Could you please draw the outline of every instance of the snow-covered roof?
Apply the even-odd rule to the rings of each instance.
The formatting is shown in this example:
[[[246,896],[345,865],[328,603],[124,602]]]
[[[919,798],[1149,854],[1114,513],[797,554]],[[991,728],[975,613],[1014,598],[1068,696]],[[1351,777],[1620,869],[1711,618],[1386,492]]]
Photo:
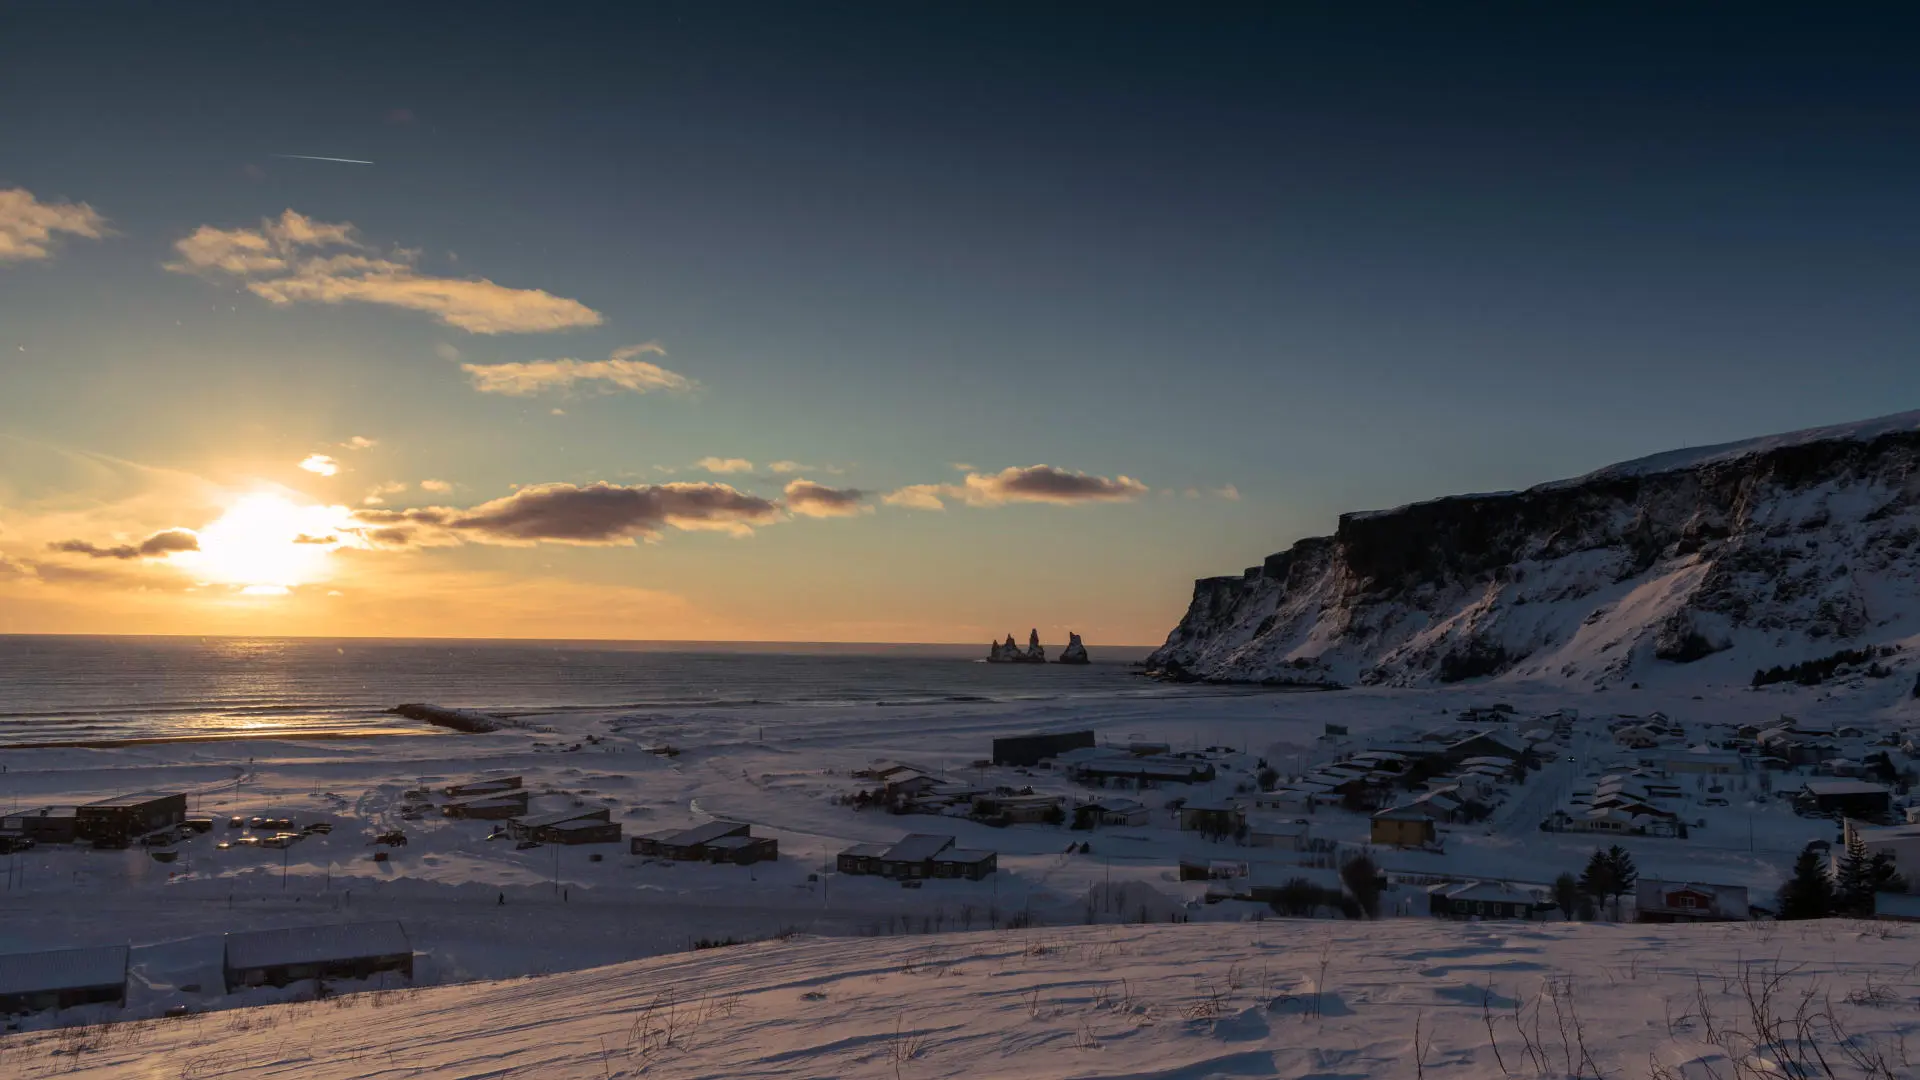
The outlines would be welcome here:
[[[970,864],[984,861],[995,856],[994,852],[982,849],[966,849],[950,848],[933,855],[933,861],[937,862]]]
[[[1306,836],[1310,830],[1309,823],[1299,820],[1257,816],[1249,822],[1249,832],[1253,834],[1272,836]]]
[[[710,844],[722,837],[739,830],[744,827],[741,823],[719,820],[715,820],[665,834],[655,836],[660,842],[676,846],[690,846]]]
[[[580,818],[575,818],[546,827],[556,831],[568,832],[607,827],[611,823],[607,820]]]
[[[841,854],[858,858],[879,858],[887,854],[892,845],[881,843],[861,843],[844,850]]]
[[[1410,807],[1403,806],[1380,810],[1373,814],[1372,818],[1378,820],[1414,820],[1425,821],[1430,820],[1426,815]]]
[[[922,862],[930,859],[941,851],[953,846],[956,840],[951,835],[923,834],[910,834],[897,843],[886,849],[881,857],[889,861]]]
[[[1480,902],[1511,903],[1530,905],[1539,902],[1534,895],[1500,883],[1474,881],[1463,883],[1445,883],[1431,887],[1428,892],[1445,896],[1450,899]]]
[[[126,977],[129,949],[124,944],[20,953],[0,954],[0,995],[20,994],[110,986],[123,983]]]
[[[1843,779],[1839,780],[1810,780],[1805,783],[1805,791],[1816,796],[1833,796],[1889,794],[1889,789],[1882,785],[1863,781]]]
[[[182,793],[174,792],[143,791],[95,801],[84,805],[90,808],[108,808],[137,806],[156,801],[176,797],[184,797]]]
[[[590,818],[605,820],[610,816],[610,810],[604,807],[582,807],[571,809],[523,816],[512,820],[520,826],[529,829],[549,827],[568,821]]]
[[[318,925],[259,931],[235,932],[225,934],[225,962],[228,969],[240,970],[297,964],[409,954],[413,950],[402,926],[397,920],[365,923]]]

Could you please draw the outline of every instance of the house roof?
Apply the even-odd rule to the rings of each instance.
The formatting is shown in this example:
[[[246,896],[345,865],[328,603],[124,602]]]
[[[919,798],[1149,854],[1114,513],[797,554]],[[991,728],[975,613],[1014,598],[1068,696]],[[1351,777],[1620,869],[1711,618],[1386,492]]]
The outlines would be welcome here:
[[[450,799],[443,805],[448,806],[468,806],[506,804],[525,805],[529,794],[523,789],[513,789],[503,788],[487,792]]]
[[[1448,899],[1481,902],[1510,903],[1530,905],[1540,902],[1534,895],[1501,883],[1474,881],[1462,883],[1445,883],[1431,887],[1428,892],[1448,897]]]
[[[1183,804],[1182,811],[1214,812],[1232,812],[1238,809],[1233,803],[1222,799],[1192,799]]]
[[[929,834],[910,834],[884,851],[881,857],[888,861],[923,862],[955,844],[955,838],[949,835]]]
[[[951,848],[940,852],[933,856],[934,862],[970,864],[982,862],[994,857],[995,852],[979,849],[965,849]]]
[[[0,995],[18,994],[100,987],[123,984],[126,978],[129,950],[125,945],[114,945],[18,953],[0,954]]]
[[[1833,796],[1889,794],[1889,789],[1883,785],[1856,780],[1846,780],[1808,780],[1805,785],[1805,791],[1815,796]]]
[[[757,838],[750,835],[739,834],[722,836],[706,842],[705,846],[716,849],[731,850],[743,848],[764,842],[766,838]]]
[[[576,818],[545,827],[552,830],[566,832],[609,827],[612,823],[610,821],[594,818]]]
[[[225,963],[228,968],[237,970],[326,961],[409,954],[413,949],[401,924],[396,921],[304,926],[261,931],[233,932],[225,935]]]
[[[1371,816],[1376,820],[1409,820],[1426,821],[1430,820],[1425,814],[1409,807],[1402,806],[1380,810]]]
[[[708,845],[725,836],[746,830],[750,827],[742,823],[719,820],[715,820],[653,837],[663,843],[678,846]]]
[[[1130,813],[1148,808],[1137,800],[1123,799],[1106,799],[1097,801],[1089,805],[1095,808],[1098,812],[1107,813]]]
[[[137,806],[159,800],[176,797],[184,797],[183,793],[173,792],[144,791],[126,794],[85,804],[88,808],[108,808]]]
[[[523,828],[540,828],[553,826],[567,821],[587,819],[609,820],[611,811],[605,807],[579,807],[573,809],[526,815],[511,820]]]
[[[1310,831],[1310,823],[1289,819],[1256,817],[1249,824],[1250,833],[1269,836],[1301,836],[1308,835]]]
[[[841,852],[841,854],[858,858],[878,858],[884,856],[890,849],[891,845],[883,843],[862,843],[853,846]]]

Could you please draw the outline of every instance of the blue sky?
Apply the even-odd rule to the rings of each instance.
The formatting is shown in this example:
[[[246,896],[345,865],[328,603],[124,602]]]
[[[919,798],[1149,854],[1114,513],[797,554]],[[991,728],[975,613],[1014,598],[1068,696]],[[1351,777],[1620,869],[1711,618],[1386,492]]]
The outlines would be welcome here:
[[[1555,479],[1643,453],[1914,408],[1920,99],[1905,15],[1718,17],[1611,6],[1605,11],[1110,7],[1102,18],[988,5],[909,13],[890,6],[652,5],[557,14],[516,5],[343,5],[318,11],[10,3],[0,28],[0,188],[99,215],[98,236],[56,232],[43,255],[0,262],[0,597],[0,630],[544,634],[612,637],[972,640],[1037,624],[1052,638],[1152,642],[1180,615],[1192,577],[1237,571],[1350,510]],[[351,245],[289,247],[289,260],[353,254],[434,282],[485,280],[591,311],[591,324],[478,333],[427,307],[267,298],[274,277],[166,267],[201,227],[266,236],[285,211],[354,229]],[[646,524],[606,536],[503,535],[457,516],[534,484],[642,491],[664,483],[719,485],[766,503],[700,530]],[[246,497],[335,507],[341,545],[299,572],[215,573],[233,549],[118,560],[50,551],[70,539],[105,549],[176,528],[202,533]],[[630,354],[698,385],[636,394],[594,378],[526,397],[480,392],[467,366],[588,361],[651,342],[665,351]],[[964,481],[1043,464],[1108,485],[1044,500]],[[403,544],[358,546],[371,512],[446,511]],[[807,518],[784,490],[798,476],[852,497],[843,516]],[[888,492],[948,488],[939,511],[887,503]],[[714,474],[693,464],[706,457],[751,460],[753,470]],[[336,461],[332,477],[297,469],[313,453]],[[371,167],[290,159],[290,153],[372,160]]]

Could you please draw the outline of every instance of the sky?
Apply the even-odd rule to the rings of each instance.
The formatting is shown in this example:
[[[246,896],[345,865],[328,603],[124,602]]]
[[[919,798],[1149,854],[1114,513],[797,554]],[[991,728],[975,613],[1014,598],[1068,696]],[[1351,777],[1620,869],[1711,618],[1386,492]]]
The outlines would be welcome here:
[[[1049,642],[1158,643],[1185,609],[1194,577],[1235,573],[1354,510],[1548,481],[1642,454],[1920,408],[1920,199],[1920,36],[1899,7],[1786,13],[1667,6],[1103,5],[1100,17],[1020,5],[331,5],[0,3],[0,632],[978,642],[1036,627]]]

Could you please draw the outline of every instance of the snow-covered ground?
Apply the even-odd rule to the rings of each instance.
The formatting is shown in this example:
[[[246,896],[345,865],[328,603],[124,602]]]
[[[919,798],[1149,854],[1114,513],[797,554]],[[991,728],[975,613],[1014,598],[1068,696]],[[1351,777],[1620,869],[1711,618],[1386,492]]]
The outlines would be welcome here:
[[[623,1077],[1159,1078],[1165,1080],[1266,1076],[1354,1080],[1434,1078],[1795,1076],[1794,1063],[1824,1057],[1834,1077],[1911,1077],[1920,1061],[1914,926],[1838,922],[1683,926],[1456,924],[1406,920],[1377,924],[1272,920],[1253,924],[1044,928],[850,940],[808,937],[687,953],[567,974],[340,998],[0,1039],[0,1066],[8,1077],[286,1077],[350,1080],[412,1076],[612,1080]]]
[[[1288,694],[1196,686],[1191,694],[1002,703],[678,711],[640,714],[584,710],[515,718],[528,726],[491,733],[300,742],[270,740],[12,751],[0,756],[0,803],[24,809],[150,789],[191,791],[193,810],[217,816],[215,832],[180,843],[177,862],[158,863],[145,852],[52,847],[0,858],[0,952],[106,943],[133,945],[130,1002],[112,1018],[153,1017],[178,1004],[202,1010],[296,998],[311,988],[220,994],[220,936],[229,930],[399,918],[419,955],[415,983],[421,986],[577,970],[689,949],[698,938],[757,939],[787,932],[838,939],[789,947],[814,959],[1002,948],[1002,938],[921,939],[926,932],[979,930],[1029,918],[1045,926],[1151,918],[1234,924],[1268,914],[1250,901],[1203,902],[1221,883],[1179,881],[1179,861],[1270,863],[1266,876],[1331,877],[1299,865],[1309,857],[1180,832],[1166,800],[1230,795],[1251,787],[1260,759],[1291,776],[1410,730],[1449,724],[1462,707],[1507,701],[1523,719],[1575,704],[1587,718],[1659,708],[1690,728],[1771,720],[1782,713],[1884,729],[1901,722],[1792,689],[1662,698],[1637,692],[1570,695],[1562,688],[1501,687]],[[1555,751],[1482,825],[1441,826],[1444,853],[1377,849],[1373,857],[1393,874],[1542,883],[1581,866],[1598,841],[1629,847],[1643,875],[1747,886],[1766,904],[1801,844],[1835,834],[1833,823],[1795,817],[1780,798],[1754,804],[1758,781],[1743,776],[1727,807],[1688,806],[1688,819],[1707,819],[1687,840],[1539,832],[1538,823],[1617,752],[1589,725]],[[976,766],[995,736],[1083,727],[1111,742],[1162,740],[1177,749],[1237,748],[1211,754],[1220,774],[1213,784],[1125,793],[1154,807],[1147,824],[1080,832],[1041,823],[998,828],[964,819],[855,810],[840,799],[872,784],[849,775],[878,759],[906,762],[979,787],[1029,787],[1085,800],[1099,794],[1052,773]],[[629,836],[726,817],[779,840],[780,860],[751,866],[672,864],[630,856],[627,844],[517,849],[511,840],[486,840],[493,823],[404,813],[408,792],[507,773],[523,776],[536,810],[605,805]],[[833,872],[833,855],[856,842],[891,842],[910,832],[943,832],[999,854],[999,872],[982,881],[934,880],[918,888]],[[585,977],[567,992],[601,999],[647,972],[729,970],[787,986],[786,975],[750,970],[780,954],[755,946]],[[335,828],[282,850],[216,849],[231,814],[329,821]],[[1505,927],[1462,932],[1470,943],[1522,936],[1568,952],[1565,967],[1625,946],[1578,944],[1582,930]],[[1367,817],[1321,805],[1309,817],[1314,837],[1356,847],[1368,842]],[[1424,895],[1410,882],[1388,893],[1388,912],[1425,913]],[[550,984],[539,981],[471,991],[506,1004]],[[372,836],[399,827],[410,842],[375,862]],[[25,1020],[25,1027],[82,1022],[86,1009]],[[1264,933],[1330,935],[1353,930],[1324,924]],[[190,1022],[203,1039],[229,1030],[222,1019]],[[1267,1054],[1265,1033],[1223,1053]],[[1450,934],[1421,917],[1398,934]],[[903,934],[914,940],[876,944],[844,939]],[[1327,1059],[1327,1074],[1374,1075]],[[845,1060],[885,1048],[847,1042]],[[1198,933],[1166,940],[1196,947],[1214,940]],[[339,1025],[328,1006],[303,1023]],[[1185,1031],[1185,1017],[1160,1013],[1163,1027]],[[1346,726],[1345,739],[1322,738],[1328,723]],[[1087,1075],[1108,1075],[1114,1066],[1086,1063]]]

